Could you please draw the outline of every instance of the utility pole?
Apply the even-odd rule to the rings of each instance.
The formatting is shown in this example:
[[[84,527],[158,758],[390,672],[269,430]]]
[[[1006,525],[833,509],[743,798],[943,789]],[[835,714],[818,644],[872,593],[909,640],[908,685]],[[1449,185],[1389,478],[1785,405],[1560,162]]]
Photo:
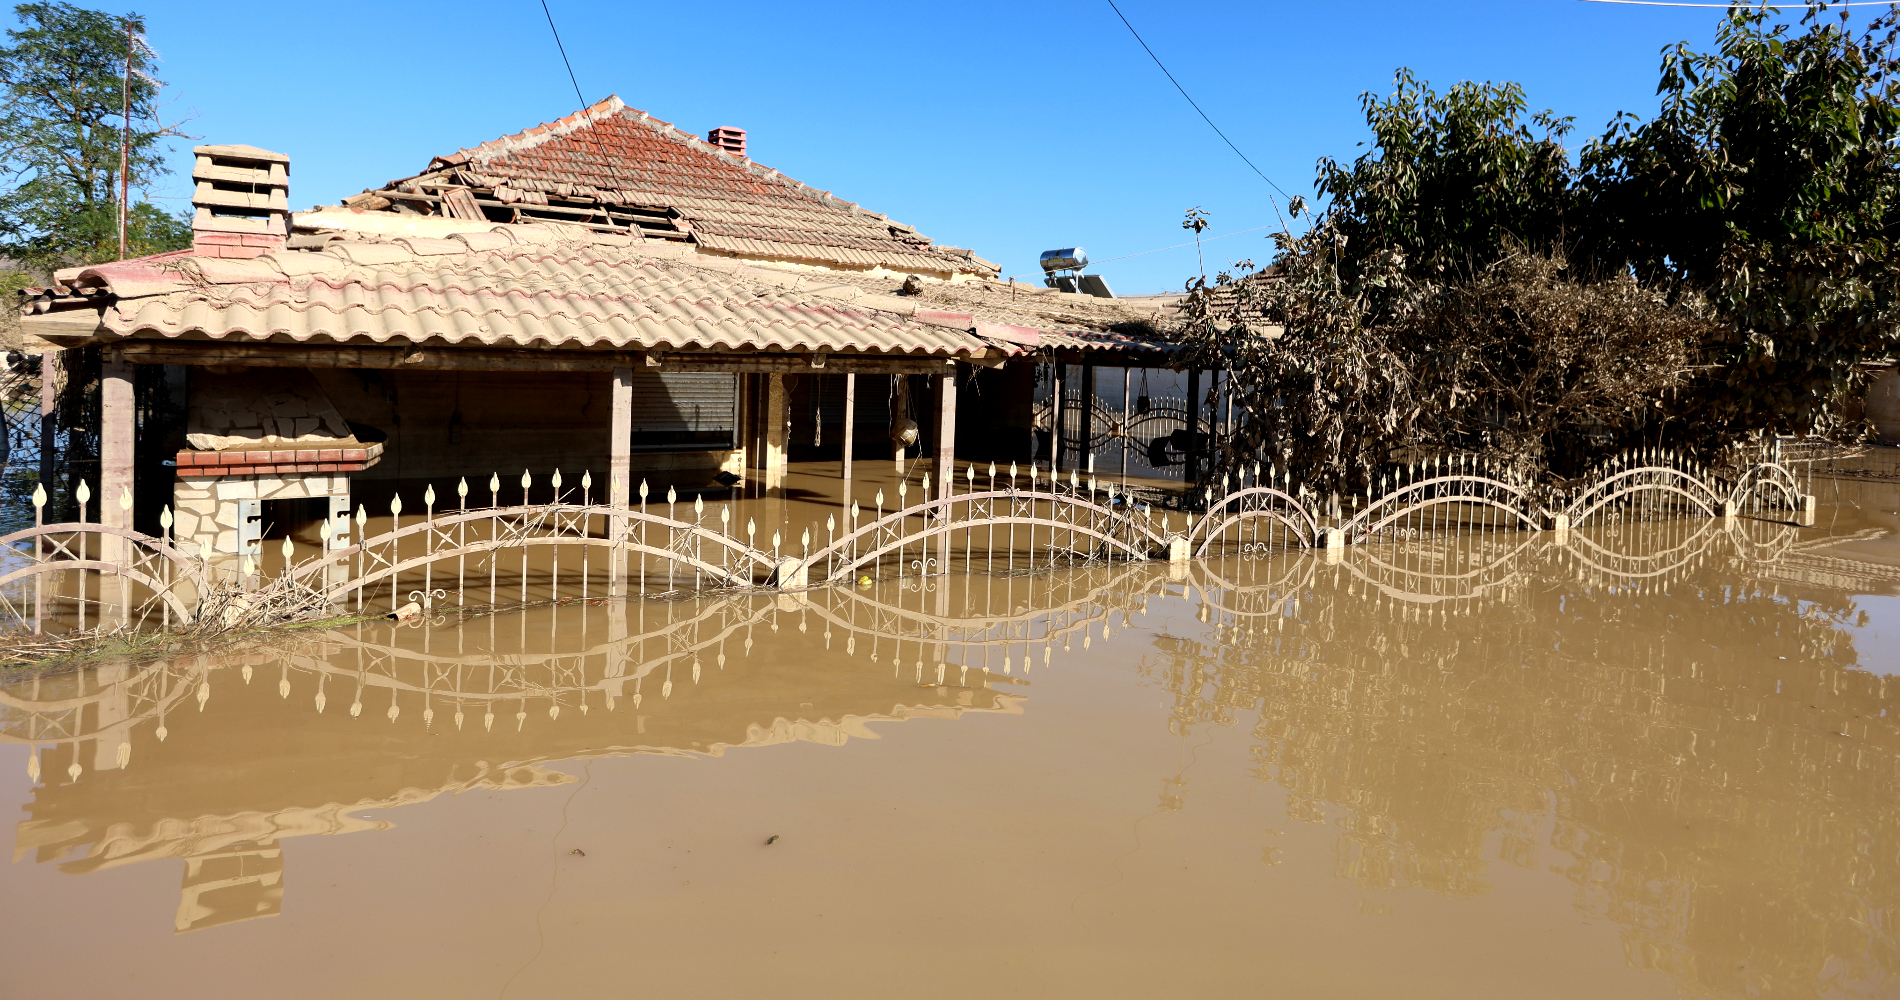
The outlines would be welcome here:
[[[122,139],[119,175],[118,236],[118,257],[122,260],[128,256],[127,239],[129,188],[130,78],[132,71],[134,36],[133,21],[128,18],[125,22],[127,47],[122,85]]]

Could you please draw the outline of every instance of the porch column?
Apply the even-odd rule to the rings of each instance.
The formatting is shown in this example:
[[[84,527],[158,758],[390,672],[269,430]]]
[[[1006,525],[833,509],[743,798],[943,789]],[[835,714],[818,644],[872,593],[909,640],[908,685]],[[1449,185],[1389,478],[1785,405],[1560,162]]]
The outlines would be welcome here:
[[[1131,415],[1130,406],[1130,370],[1124,363],[1122,383],[1122,405],[1121,466],[1120,473],[1125,494],[1130,437],[1129,435]]]
[[[839,520],[843,533],[850,530],[849,510],[852,499],[853,462],[856,384],[856,373],[845,373],[843,427],[843,446],[841,507]]]
[[[57,436],[57,423],[56,410],[60,375],[59,350],[50,350],[41,353],[41,379],[40,402],[41,406],[39,482],[47,488],[49,495],[53,492],[55,453],[54,443]]]
[[[937,376],[937,436],[935,465],[938,482],[938,496],[945,499],[953,494],[955,482],[956,377],[954,373]],[[938,567],[940,573],[948,573],[952,551],[951,533],[947,529],[938,536]],[[945,506],[942,523],[950,522],[950,508]],[[940,595],[947,597],[947,588],[939,586]]]
[[[100,524],[130,529],[134,522],[134,510],[129,502],[133,492],[136,431],[136,407],[134,393],[134,366],[112,351],[101,362],[101,432],[99,498]],[[101,624],[116,612],[118,622],[125,622],[130,589],[123,577],[103,576],[100,583]],[[131,551],[126,540],[107,536],[102,542],[101,559],[118,566],[129,566]]]
[[[1184,482],[1191,487],[1199,478],[1200,439],[1199,426],[1204,405],[1200,391],[1200,369],[1191,366],[1188,371],[1186,418],[1189,445],[1186,451],[1184,467]]]
[[[1082,457],[1077,460],[1076,466],[1087,473],[1093,473],[1093,456],[1092,443],[1095,409],[1095,366],[1091,363],[1084,363],[1081,367],[1081,408],[1079,441]]]
[[[769,490],[782,489],[787,468],[787,447],[789,416],[789,397],[786,389],[785,374],[771,373],[764,376],[766,383],[764,406],[765,489]]]
[[[632,367],[613,368],[611,375],[610,438],[608,480],[607,486],[609,507],[624,508],[630,507],[631,487],[631,465]],[[617,547],[627,536],[628,523],[623,518],[609,518],[609,538],[616,546],[609,560],[609,595],[615,597],[622,596],[626,564],[624,552]]]
[[[904,455],[906,448],[898,434],[898,430],[903,420],[908,419],[909,403],[909,376],[905,374],[894,375],[896,390],[890,419],[893,451],[894,472],[902,479],[904,472]]]
[[[1051,448],[1051,469],[1052,479],[1055,472],[1059,471],[1064,450],[1064,437],[1062,425],[1063,396],[1065,365],[1053,364],[1052,369]]]

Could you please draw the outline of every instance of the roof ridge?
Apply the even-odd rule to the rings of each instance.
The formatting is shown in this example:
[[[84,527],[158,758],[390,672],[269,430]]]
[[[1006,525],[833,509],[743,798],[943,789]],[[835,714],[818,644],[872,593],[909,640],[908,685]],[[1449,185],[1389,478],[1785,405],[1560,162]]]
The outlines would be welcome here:
[[[495,155],[530,149],[544,142],[567,135],[602,119],[630,109],[615,93],[601,101],[549,123],[545,123],[474,146],[460,149],[455,155],[461,158],[461,162],[480,156]]]

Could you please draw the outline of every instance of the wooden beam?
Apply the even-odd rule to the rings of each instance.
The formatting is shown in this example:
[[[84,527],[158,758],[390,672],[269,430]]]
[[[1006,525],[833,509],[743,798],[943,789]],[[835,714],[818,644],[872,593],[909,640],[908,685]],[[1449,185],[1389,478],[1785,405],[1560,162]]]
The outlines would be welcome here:
[[[812,370],[809,354],[555,350],[522,350],[446,347],[366,347],[262,343],[233,344],[199,341],[125,340],[112,345],[131,363],[148,364],[227,365],[251,367],[357,368],[394,370],[529,371],[610,371],[622,367],[685,372],[788,372]],[[900,356],[828,354],[824,371],[936,374],[955,364],[957,360],[943,356]]]

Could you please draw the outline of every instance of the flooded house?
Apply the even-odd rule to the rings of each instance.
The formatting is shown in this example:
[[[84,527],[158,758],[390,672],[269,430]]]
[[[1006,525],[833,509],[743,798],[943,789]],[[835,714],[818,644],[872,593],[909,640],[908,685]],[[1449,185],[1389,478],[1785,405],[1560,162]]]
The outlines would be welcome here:
[[[263,537],[433,486],[445,506],[465,486],[473,504],[555,501],[554,473],[564,474],[560,500],[629,503],[639,482],[757,496],[781,490],[791,463],[829,462],[847,497],[855,461],[918,459],[940,479],[959,460],[1082,463],[1089,433],[1064,454],[1061,413],[1036,415],[1037,383],[1060,386],[1071,365],[1167,366],[1171,347],[1157,334],[1155,305],[1010,281],[974,251],[940,245],[905,224],[794,180],[747,157],[745,132],[727,127],[694,136],[611,98],[561,120],[431,159],[420,172],[312,212],[290,212],[290,158],[246,145],[197,147],[192,248],[60,272],[55,285],[30,293],[22,329],[61,349],[94,348],[99,374],[99,463],[88,517],[157,534],[168,509],[177,541],[218,558],[235,558]]]

